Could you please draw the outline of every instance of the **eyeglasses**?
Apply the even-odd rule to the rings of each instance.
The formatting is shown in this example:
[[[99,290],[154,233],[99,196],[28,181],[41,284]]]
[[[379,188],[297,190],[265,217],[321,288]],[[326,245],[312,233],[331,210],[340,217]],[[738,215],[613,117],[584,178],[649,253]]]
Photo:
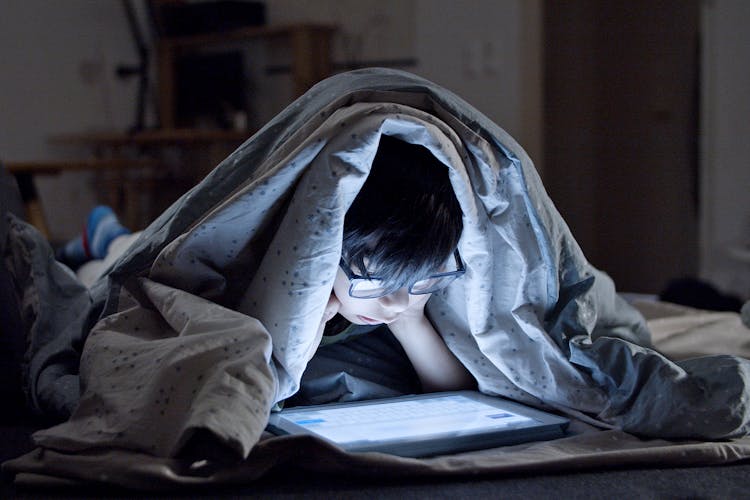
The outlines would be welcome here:
[[[371,298],[379,298],[394,292],[394,290],[385,286],[385,280],[376,276],[365,277],[358,275],[352,271],[351,265],[342,257],[340,262],[340,266],[350,281],[349,295],[354,298],[370,299]],[[456,269],[452,271],[436,273],[426,278],[416,281],[409,285],[408,290],[409,294],[418,295],[433,293],[446,287],[455,280],[465,274],[465,267],[457,249],[454,253],[456,265]]]

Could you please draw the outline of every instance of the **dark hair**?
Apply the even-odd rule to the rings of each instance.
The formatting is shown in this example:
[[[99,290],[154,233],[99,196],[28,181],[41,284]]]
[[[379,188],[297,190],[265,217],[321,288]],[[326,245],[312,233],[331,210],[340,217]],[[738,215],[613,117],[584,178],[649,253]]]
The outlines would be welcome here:
[[[383,134],[367,180],[344,217],[343,257],[363,276],[375,275],[383,279],[389,289],[394,290],[426,277],[435,272],[447,261],[457,246],[463,227],[461,210],[448,177],[448,167],[435,158],[426,147],[411,144]]]

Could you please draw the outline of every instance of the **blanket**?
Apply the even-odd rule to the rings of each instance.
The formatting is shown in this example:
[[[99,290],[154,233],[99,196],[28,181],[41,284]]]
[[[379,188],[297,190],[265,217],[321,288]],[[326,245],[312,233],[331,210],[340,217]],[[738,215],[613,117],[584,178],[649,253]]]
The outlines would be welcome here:
[[[4,471],[14,475],[17,485],[54,488],[99,484],[154,491],[189,491],[194,495],[196,486],[207,488],[230,485],[255,485],[254,481],[279,472],[285,478],[307,472],[324,482],[328,477],[333,485],[345,478],[366,481],[408,480],[413,481],[433,477],[503,478],[531,474],[535,476],[610,469],[683,467],[727,464],[750,460],[750,437],[719,441],[645,439],[617,430],[601,430],[573,419],[570,436],[552,441],[527,443],[518,445],[423,459],[404,458],[380,453],[348,453],[323,441],[308,437],[293,436],[273,437],[265,432],[246,460],[228,467],[206,461],[196,462],[162,457],[121,449],[90,450],[76,453],[66,453],[42,448],[4,464]],[[655,302],[639,302],[637,307],[649,320],[655,344],[671,357],[682,358],[715,351],[718,345],[746,357],[750,356],[750,331],[741,324],[737,314],[698,311]]]
[[[737,356],[721,355],[672,361],[653,348],[644,318],[617,295],[612,279],[589,264],[546,193],[528,155],[507,133],[453,93],[416,76],[395,70],[369,69],[337,75],[316,85],[258,132],[157,219],[88,293],[76,322],[53,315],[43,327],[30,318],[31,330],[39,335],[63,332],[54,342],[86,340],[80,362],[80,394],[67,390],[70,400],[49,402],[39,382],[76,374],[75,367],[61,366],[45,344],[32,335],[30,380],[35,380],[37,406],[61,412],[74,407],[68,421],[34,435],[38,446],[66,454],[95,450],[124,450],[161,457],[174,455],[196,429],[208,429],[246,458],[259,442],[272,407],[297,392],[308,359],[316,349],[315,338],[339,262],[344,214],[366,178],[381,134],[426,146],[446,168],[463,212],[464,229],[459,245],[467,275],[430,299],[426,311],[448,347],[475,377],[482,392],[565,413],[591,425],[660,438],[719,439],[747,435],[749,362]],[[25,294],[43,278],[35,277],[15,276]],[[8,245],[12,257],[20,260],[22,244]],[[21,228],[8,236],[22,240]]]

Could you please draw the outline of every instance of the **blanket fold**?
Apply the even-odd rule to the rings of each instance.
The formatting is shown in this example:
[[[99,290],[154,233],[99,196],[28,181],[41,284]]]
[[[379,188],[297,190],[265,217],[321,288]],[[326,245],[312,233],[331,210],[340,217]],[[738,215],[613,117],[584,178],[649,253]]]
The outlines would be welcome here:
[[[77,451],[104,447],[127,448],[162,456],[175,455],[195,428],[209,428],[243,456],[247,456],[266,424],[275,390],[275,379],[270,363],[271,340],[267,331],[257,320],[198,297],[144,278],[136,283],[149,302],[141,304],[123,290],[120,302],[122,310],[100,321],[89,335],[81,365],[81,377],[86,385],[74,417],[62,425],[37,434],[35,440],[40,446]]]
[[[97,483],[145,491],[195,493],[197,488],[249,484],[274,470],[283,472],[286,478],[304,470],[318,477],[366,479],[381,481],[398,478],[465,477],[480,478],[487,475],[495,478],[526,474],[536,475],[627,468],[664,467],[666,463],[676,467],[715,465],[739,462],[750,458],[750,437],[724,443],[707,443],[691,441],[675,443],[656,439],[644,441],[621,431],[600,431],[547,442],[538,442],[480,451],[422,459],[407,458],[378,453],[348,453],[312,436],[287,436],[262,439],[247,459],[231,467],[218,467],[210,463],[196,463],[115,449],[71,454],[48,450],[35,451],[5,464],[4,471],[16,475],[16,483],[25,486],[55,486],[58,493],[65,486]]]

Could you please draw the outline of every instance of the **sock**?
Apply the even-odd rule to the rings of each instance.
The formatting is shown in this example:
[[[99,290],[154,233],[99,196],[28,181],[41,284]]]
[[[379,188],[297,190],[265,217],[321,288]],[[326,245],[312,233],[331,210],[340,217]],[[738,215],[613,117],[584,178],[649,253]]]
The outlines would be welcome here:
[[[57,259],[74,269],[91,259],[101,259],[105,257],[110,243],[117,237],[124,234],[130,234],[129,230],[122,226],[113,211],[108,206],[97,206],[90,213],[80,235],[70,241],[57,251]]]
[[[56,255],[57,260],[64,263],[73,269],[75,269],[92,258],[84,247],[83,240],[83,233],[86,229],[84,224],[83,232],[65,244],[65,245],[57,250]]]
[[[111,208],[107,206],[97,206],[92,211],[88,217],[82,240],[84,249],[90,258],[99,259],[106,257],[108,248],[111,242],[119,236],[131,233],[128,229],[121,225],[115,214]]]

